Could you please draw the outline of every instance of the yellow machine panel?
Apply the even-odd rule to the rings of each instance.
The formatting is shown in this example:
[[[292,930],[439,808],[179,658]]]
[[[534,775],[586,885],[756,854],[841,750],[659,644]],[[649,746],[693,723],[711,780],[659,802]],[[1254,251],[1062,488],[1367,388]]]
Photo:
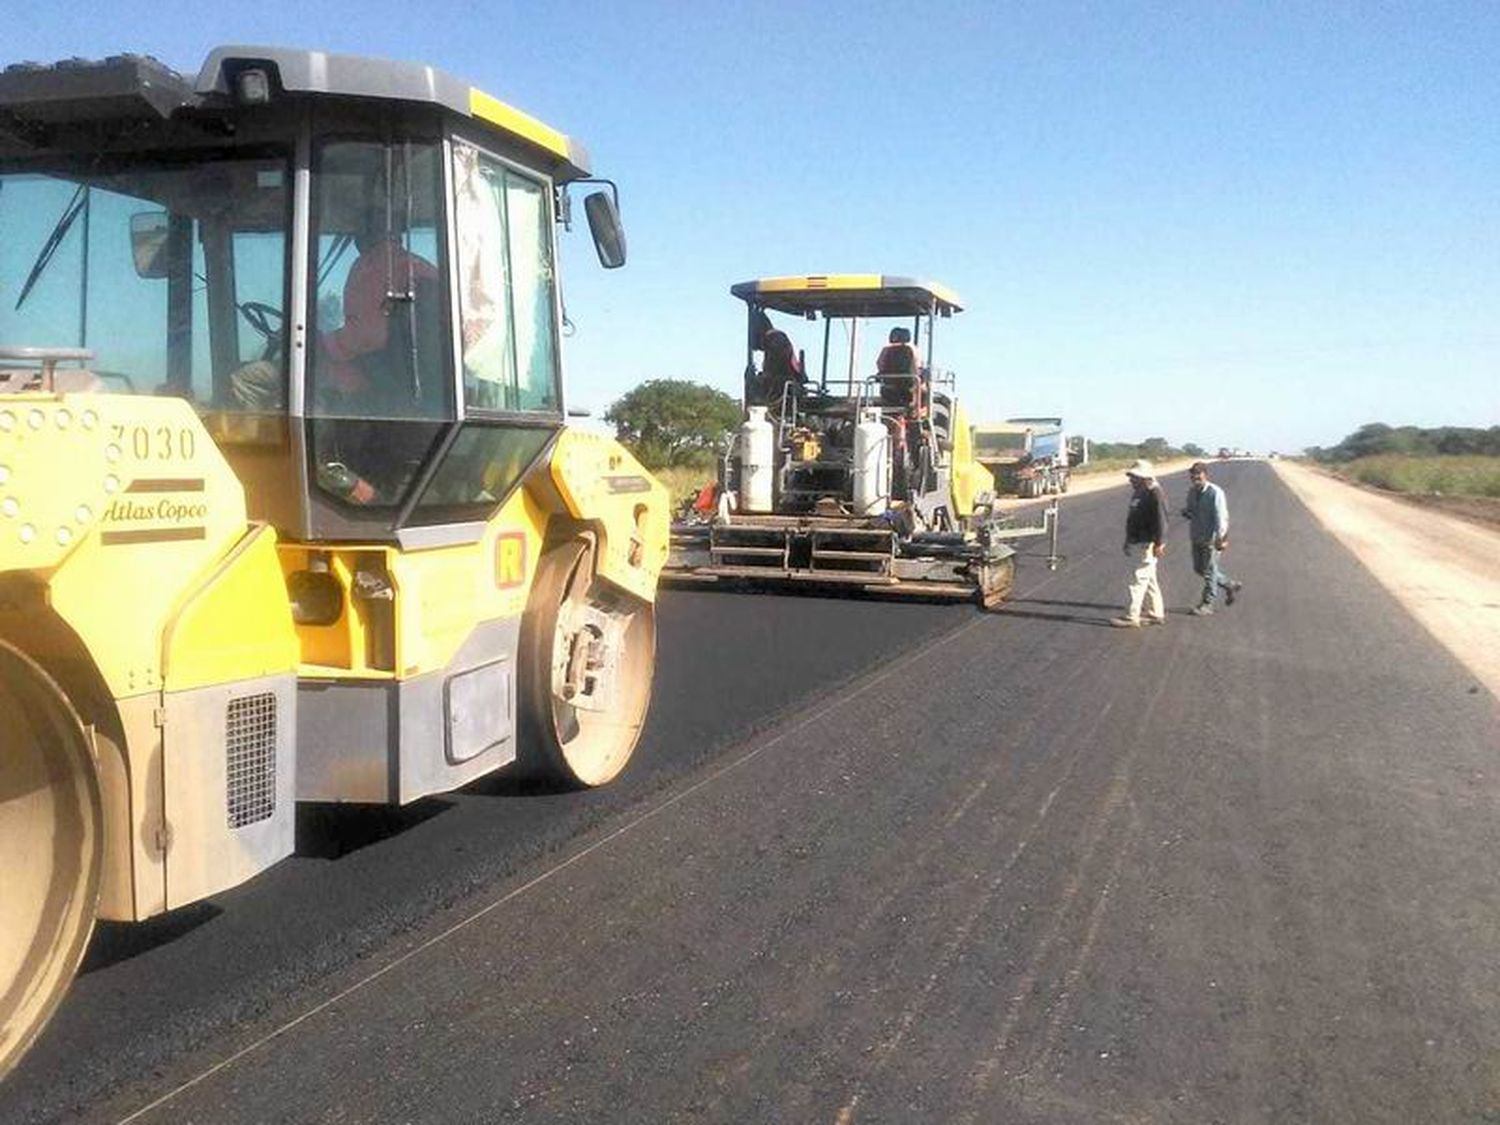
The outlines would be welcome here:
[[[163,647],[163,677],[166,690],[177,691],[290,672],[297,666],[298,651],[290,613],[274,611],[285,598],[285,587],[276,551],[276,535],[270,527],[254,526],[237,546],[188,595],[170,623]]]
[[[597,566],[597,574],[643,600],[654,601],[657,576],[666,561],[670,544],[669,497],[665,488],[614,440],[598,435],[566,429],[559,437],[553,452],[551,466],[552,479],[571,513],[596,521],[602,534]]]
[[[0,501],[0,572],[24,571],[50,583],[49,604],[84,640],[113,696],[120,697],[161,688],[161,635],[186,587],[246,531],[243,492],[189,404],[179,399],[112,395],[16,395],[0,406],[0,463],[6,470]]]
[[[955,405],[954,412],[952,460],[953,497],[957,516],[966,518],[973,515],[978,501],[987,494],[993,495],[996,484],[990,471],[975,459],[971,428],[961,405]]]

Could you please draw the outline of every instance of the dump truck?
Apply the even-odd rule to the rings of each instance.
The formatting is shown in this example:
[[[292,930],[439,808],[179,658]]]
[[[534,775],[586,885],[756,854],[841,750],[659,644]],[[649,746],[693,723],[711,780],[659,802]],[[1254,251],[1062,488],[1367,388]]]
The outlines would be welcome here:
[[[1061,417],[1017,417],[998,423],[979,424],[974,427],[973,440],[977,459],[992,473],[998,493],[1028,498],[1062,494],[1068,491],[1072,468],[1088,463],[1088,443],[1086,438],[1065,433]]]
[[[956,293],[935,282],[878,274],[776,276],[735,284],[729,292],[746,305],[745,418],[722,460],[717,492],[694,516],[674,524],[665,581],[751,584],[760,589],[794,586],[853,589],[883,595],[974,600],[990,608],[999,604],[1012,587],[1017,538],[1051,534],[1050,562],[1056,565],[1056,507],[1044,512],[1040,523],[1022,526],[993,508],[994,481],[976,458],[953,374],[934,365],[934,328],[963,310]],[[772,312],[823,326],[821,360],[816,380],[807,369],[806,354],[771,318]],[[894,323],[869,370],[859,353],[861,326]],[[834,351],[847,348],[847,357],[836,369]]]
[[[668,495],[618,443],[565,425],[556,232],[571,221],[570,186],[598,184],[582,201],[602,266],[621,266],[626,254],[614,185],[591,179],[586,152],[567,136],[459,79],[426,66],[298,50],[225,46],[188,78],[145,56],[11,67],[0,74],[0,628],[0,1075],[13,1066],[58,1006],[98,918],[137,922],[232,888],[293,852],[296,801],[405,804],[509,766],[573,788],[606,784],[632,757],[648,707],[655,659],[654,596],[669,537]]]

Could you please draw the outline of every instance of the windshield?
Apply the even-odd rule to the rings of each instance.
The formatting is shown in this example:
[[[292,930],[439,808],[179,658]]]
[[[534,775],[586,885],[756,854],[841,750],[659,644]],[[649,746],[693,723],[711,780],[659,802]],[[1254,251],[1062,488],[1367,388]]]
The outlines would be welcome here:
[[[1056,434],[1039,434],[1034,436],[1030,453],[1037,459],[1057,456],[1061,448],[1060,435]]]
[[[1026,435],[1022,433],[1014,433],[977,431],[974,435],[974,449],[981,454],[1000,454],[1019,457],[1026,452]]]
[[[87,367],[108,391],[181,394],[208,410],[277,410],[285,403],[282,317],[287,287],[288,174],[283,156],[197,153],[180,161],[160,155],[124,162],[76,161],[44,168],[0,165],[0,346],[83,347],[95,352]]]

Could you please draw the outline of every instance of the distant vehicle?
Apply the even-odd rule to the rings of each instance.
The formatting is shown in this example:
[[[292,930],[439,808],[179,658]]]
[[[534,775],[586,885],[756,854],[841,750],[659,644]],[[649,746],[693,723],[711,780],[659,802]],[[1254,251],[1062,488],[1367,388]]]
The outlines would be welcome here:
[[[1007,419],[1004,423],[984,424],[973,427],[976,457],[995,477],[997,492],[1029,498],[1068,492],[1072,467],[1087,464],[1089,443],[1085,437],[1067,435],[1059,417],[1020,417]]]

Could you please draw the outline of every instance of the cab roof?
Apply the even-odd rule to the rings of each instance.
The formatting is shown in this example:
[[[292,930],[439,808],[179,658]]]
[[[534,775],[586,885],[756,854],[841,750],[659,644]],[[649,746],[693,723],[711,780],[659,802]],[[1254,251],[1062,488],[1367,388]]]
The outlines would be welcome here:
[[[225,46],[212,49],[195,79],[189,79],[148,56],[120,55],[97,61],[73,59],[47,65],[25,63],[8,66],[0,75],[0,123],[13,122],[10,132],[45,131],[83,121],[141,118],[165,120],[184,110],[235,106],[239,76],[246,70],[261,69],[271,78],[271,103],[286,95],[382,100],[433,105],[477,121],[534,149],[549,165],[554,178],[564,181],[589,176],[589,159],[582,146],[564,134],[458,78],[423,64],[282,47]]]
[[[831,274],[775,277],[747,281],[731,286],[731,295],[757,307],[800,315],[818,313],[828,317],[896,317],[932,313],[946,317],[963,310],[957,294],[943,285],[925,280],[877,274]]]

